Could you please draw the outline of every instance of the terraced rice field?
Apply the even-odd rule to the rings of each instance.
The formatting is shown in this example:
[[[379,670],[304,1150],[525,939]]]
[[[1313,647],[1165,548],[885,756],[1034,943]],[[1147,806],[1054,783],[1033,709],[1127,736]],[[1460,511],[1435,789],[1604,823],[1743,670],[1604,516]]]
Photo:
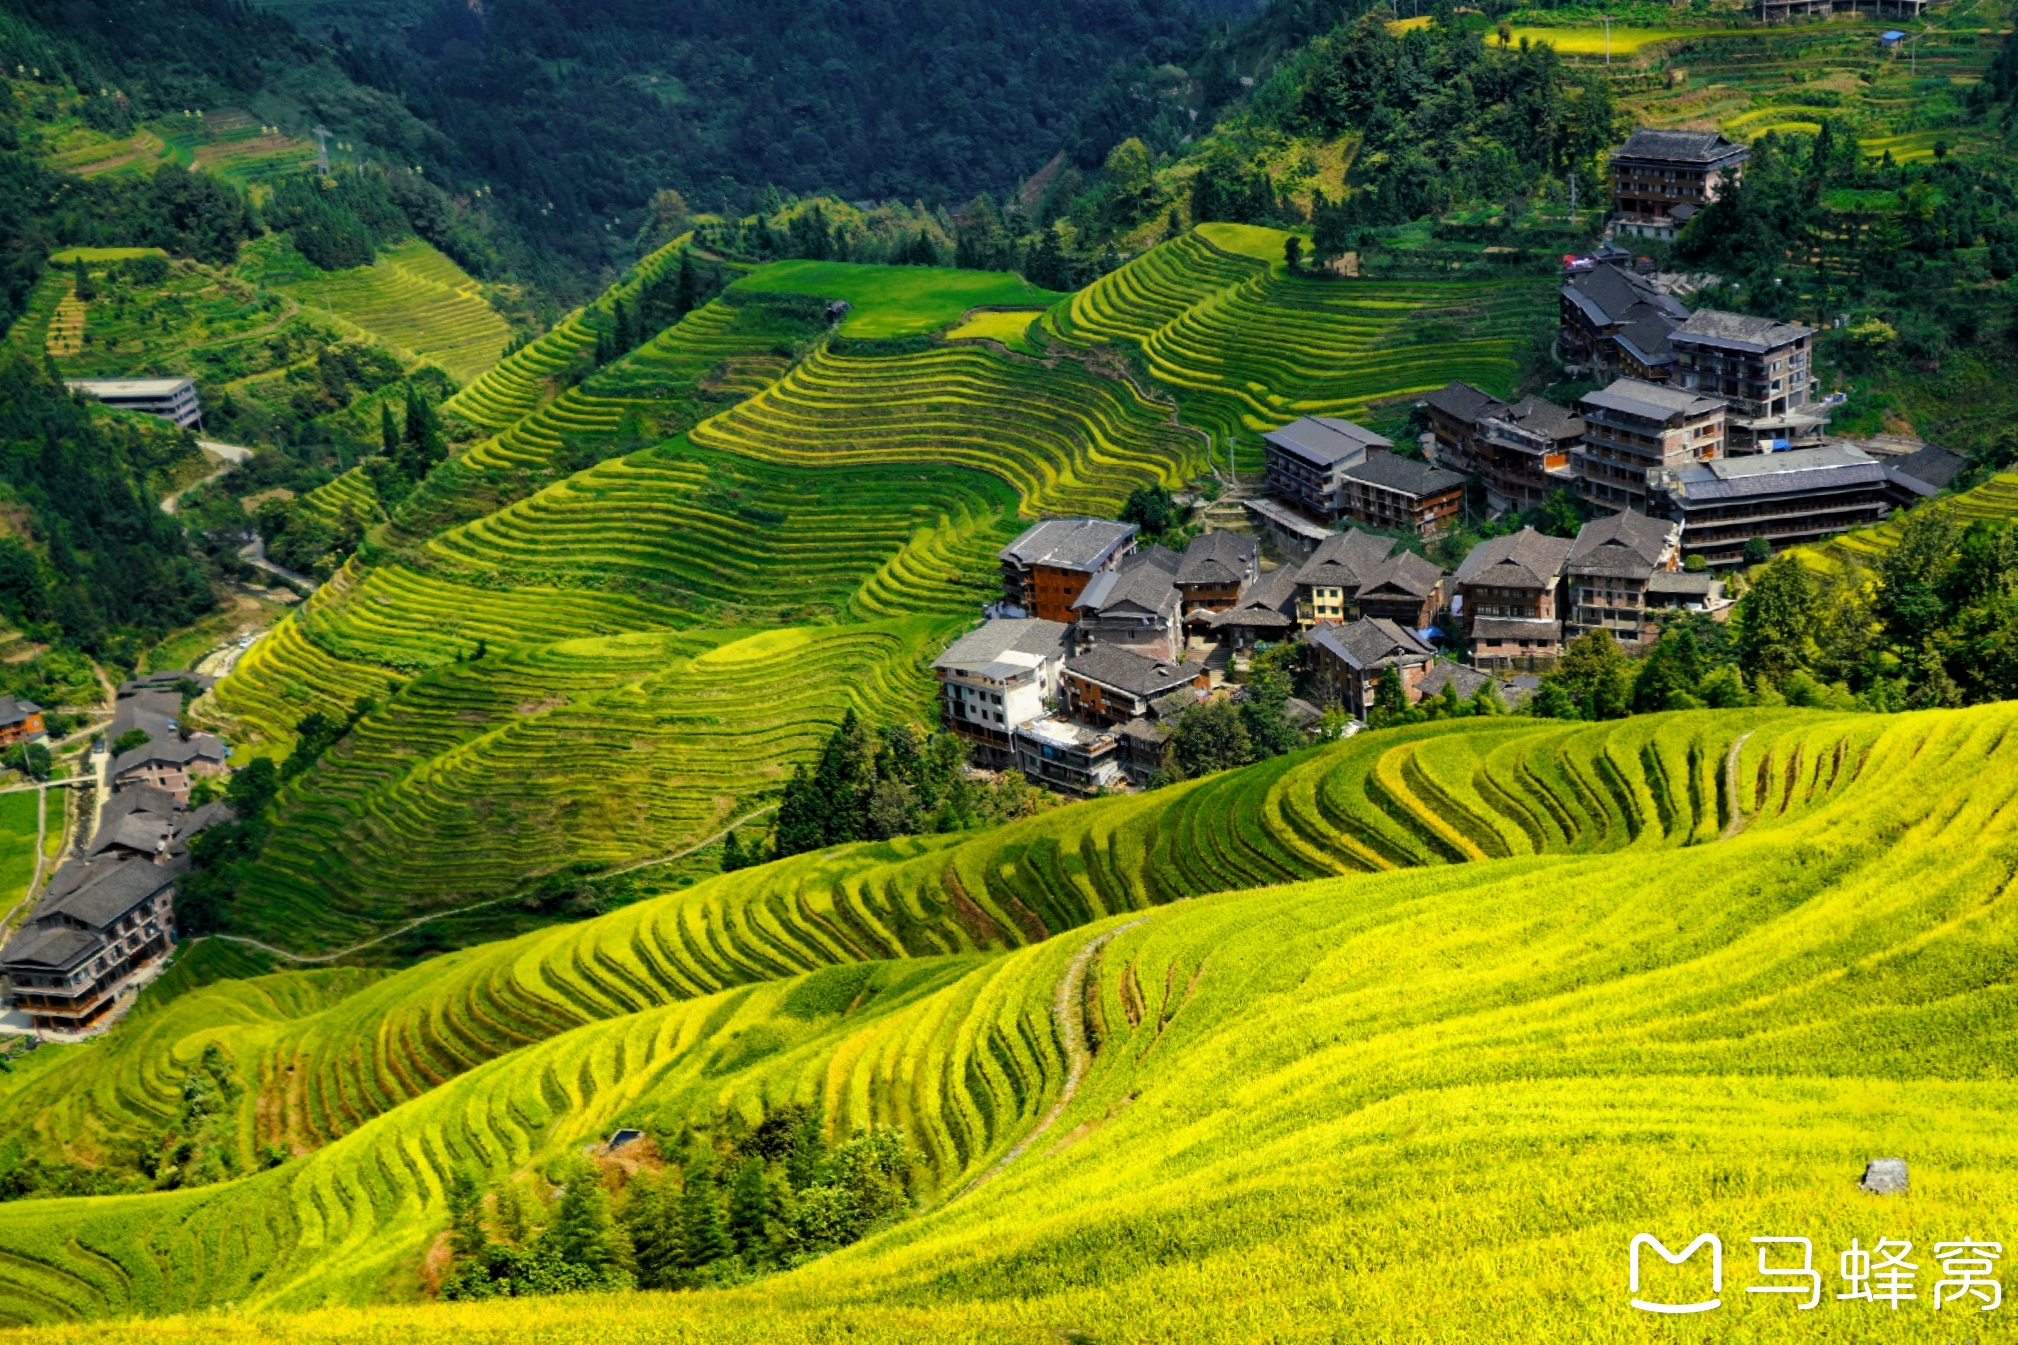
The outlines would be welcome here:
[[[498,1341],[538,1328],[554,1340],[1054,1339],[1064,1329],[1120,1340],[1249,1340],[1297,1320],[1355,1339],[1650,1339],[1625,1304],[1623,1261],[1632,1234],[1723,1236],[1727,1287],[1713,1326],[1756,1338],[1952,1340],[1953,1323],[1921,1301],[1896,1315],[1830,1298],[1809,1319],[1772,1295],[1751,1295],[1750,1236],[1809,1235],[1825,1268],[1851,1240],[1978,1238],[2018,1217],[2004,1034],[2013,706],[1883,717],[1781,711],[1697,712],[1594,726],[1472,723],[1384,733],[1150,796],[1088,805],[964,841],[856,847],[726,878],[574,927],[461,954],[365,986],[318,1014],[249,1004],[247,1025],[208,1029],[343,1137],[258,1178],[191,1192],[0,1206],[0,1312],[30,1322],[233,1304],[253,1311],[411,1295],[456,1165],[508,1177],[627,1123],[668,1131],[789,1100],[822,1101],[837,1135],[862,1122],[903,1124],[917,1154],[922,1214],[843,1254],[731,1292],[382,1315],[375,1328]],[[1854,1185],[1870,1156],[1897,1153],[1913,1162],[1913,1196],[1880,1204]],[[269,1327],[302,1340],[355,1320],[336,1313]],[[975,909],[913,904],[958,889]]]
[[[1181,485],[1204,465],[1200,437],[1170,423],[1170,411],[1145,400],[1126,383],[1094,376],[1070,360],[1046,365],[959,345],[906,356],[861,358],[821,351],[800,364],[771,389],[693,429],[693,443],[770,462],[809,468],[902,463],[949,463],[995,473],[1017,490],[1027,512],[1113,514],[1135,487],[1148,484]]]
[[[852,961],[960,955],[1029,945],[1092,922],[1208,894],[1308,879],[1537,855],[1630,852],[1704,845],[1737,826],[1773,826],[1835,797],[1887,721],[1734,712],[1646,718],[1608,726],[1564,726],[1518,720],[1373,735],[1154,794],[1076,806],[987,833],[855,846],[722,877],[591,920],[453,954],[384,980],[260,1046],[273,1059],[246,1101],[245,1135],[318,1145],[500,1052],[609,1016]],[[551,670],[527,666],[517,688],[462,666],[414,683],[334,766],[359,828],[394,813],[378,800],[443,779],[426,761],[452,761],[458,748],[504,750],[457,730],[461,709],[548,686]],[[317,885],[372,881],[372,864],[433,866],[439,883],[462,836],[402,858],[396,839],[340,878],[301,870],[291,921],[319,922]],[[733,644],[693,660],[695,676],[748,662]],[[788,663],[802,647],[785,631],[759,639],[761,655]],[[640,673],[667,656],[663,647],[633,636],[625,648]],[[387,744],[412,741],[414,763],[402,777],[386,768]],[[194,1051],[203,1010],[188,1009],[177,1051]],[[114,1129],[121,1113],[104,1106],[92,1126]],[[120,1049],[150,1057],[160,1046],[139,1040]],[[340,837],[319,853],[349,855]]]
[[[337,522],[347,506],[360,521],[368,525],[382,517],[382,510],[377,492],[363,467],[356,467],[344,472],[333,480],[299,497],[296,506],[311,512],[330,524]]]
[[[1820,573],[1834,574],[1869,566],[1897,545],[1903,530],[1904,512],[1875,527],[1862,529],[1792,551],[1804,565]],[[1948,510],[1962,523],[1980,519],[2005,524],[2018,517],[2018,473],[1999,473],[1975,488],[1919,508],[1933,507]]]
[[[878,339],[935,332],[953,322],[972,307],[994,305],[1046,305],[1066,296],[1032,285],[1014,273],[901,266],[876,266],[803,260],[772,263],[735,282],[734,290],[749,293],[797,293],[846,302],[851,306],[837,327],[844,336]]]
[[[1549,284],[1532,277],[1501,281],[1389,281],[1294,278],[1256,254],[1281,255],[1283,234],[1249,226],[1207,225],[1143,255],[1056,306],[1046,321],[1058,337],[1075,344],[1114,343],[1139,349],[1153,378],[1175,391],[1184,423],[1209,430],[1217,443],[1236,445],[1246,465],[1259,461],[1258,434],[1306,414],[1364,418],[1375,407],[1415,398],[1457,378],[1500,393],[1512,388],[1538,323],[1548,318]]]
[[[511,337],[507,323],[485,300],[476,281],[429,243],[416,239],[382,249],[373,266],[323,273],[271,242],[239,271],[256,277],[258,282],[382,343],[404,359],[434,362],[462,384],[476,379],[498,361]]]

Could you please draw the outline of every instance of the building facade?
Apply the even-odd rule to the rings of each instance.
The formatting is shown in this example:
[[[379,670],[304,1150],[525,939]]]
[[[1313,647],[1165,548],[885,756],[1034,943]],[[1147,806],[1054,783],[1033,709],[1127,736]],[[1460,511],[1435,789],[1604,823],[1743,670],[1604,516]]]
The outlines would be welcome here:
[[[91,397],[108,406],[135,411],[167,419],[184,428],[200,425],[202,413],[194,378],[175,378],[103,380],[68,380],[66,386],[72,391]]]
[[[1116,569],[1133,549],[1137,526],[1103,519],[1067,518],[1039,521],[998,553],[1003,575],[1003,615],[1063,622],[1075,621],[1074,605],[1095,576]]]
[[[1526,666],[1559,656],[1562,624],[1559,602],[1572,540],[1547,536],[1525,527],[1519,533],[1487,539],[1469,553],[1454,578],[1459,614],[1475,668],[1510,668],[1518,664]]]
[[[1635,130],[1623,145],[1610,156],[1614,217],[1619,232],[1670,240],[1692,216],[1738,183],[1749,156],[1749,146],[1732,141],[1715,131],[1656,130],[1642,127]]]
[[[1414,634],[1392,622],[1378,618],[1312,628],[1301,636],[1308,649],[1314,683],[1322,700],[1342,706],[1362,721],[1376,702],[1379,681],[1388,668],[1395,668],[1411,704],[1421,698],[1421,680],[1436,657],[1434,649]]]
[[[1156,701],[1186,688],[1202,693],[1211,687],[1211,673],[1202,665],[1149,658],[1128,650],[1109,647],[1085,651],[1066,662],[1063,677],[1063,702],[1067,716],[1097,727],[1118,727],[1133,719],[1150,715]]]
[[[103,1021],[135,974],[163,958],[172,944],[174,882],[187,868],[186,856],[166,862],[106,858],[63,866],[29,921],[0,954],[0,970],[7,975],[13,1007],[26,1014],[39,1031],[76,1035]]]
[[[1607,630],[1620,644],[1633,651],[1659,634],[1649,617],[1648,591],[1656,574],[1680,569],[1681,524],[1631,511],[1623,511],[1585,524],[1580,530],[1565,565],[1568,606],[1562,631],[1565,642],[1591,631]]]
[[[1062,670],[1071,650],[1071,626],[1061,622],[1030,618],[994,620],[960,638],[933,662],[934,673],[940,685],[941,727],[966,741],[977,764],[998,768],[1010,765],[1013,757],[1012,735],[1017,726],[1045,716],[1048,705],[1059,697]]]
[[[1668,335],[1674,358],[1670,381],[1680,387],[1721,399],[1726,405],[1726,453],[1747,453],[1818,444],[1826,426],[1826,417],[1811,411],[1811,352],[1814,329],[1772,319],[1703,309]]]
[[[1360,615],[1356,600],[1360,588],[1388,560],[1394,548],[1391,539],[1350,529],[1330,535],[1296,572],[1298,626],[1355,621]]]
[[[1462,517],[1464,479],[1456,473],[1392,453],[1392,442],[1351,422],[1332,418],[1305,418],[1264,435],[1269,489],[1279,500],[1323,524],[1347,518],[1368,526],[1433,535],[1453,525]]]
[[[1129,555],[1120,567],[1094,576],[1073,605],[1076,645],[1081,651],[1100,646],[1115,646],[1136,651],[1153,658],[1176,659],[1183,647],[1182,600],[1175,583],[1182,559],[1165,547],[1155,546]]]
[[[1685,556],[1701,555],[1711,566],[1739,565],[1749,540],[1763,537],[1776,552],[1884,521],[1892,509],[1893,485],[1884,465],[1851,444],[1833,445],[1727,459],[1686,468],[1668,476],[1661,491],[1664,514],[1682,526],[1680,549]]]
[[[1187,545],[1174,581],[1180,596],[1182,618],[1188,623],[1195,617],[1205,619],[1238,603],[1244,591],[1259,578],[1259,543],[1251,536],[1215,530],[1199,534]]]
[[[1681,468],[1723,457],[1724,405],[1720,399],[1683,389],[1620,378],[1603,390],[1584,395],[1579,404],[1585,434],[1571,461],[1580,495],[1595,504],[1608,509],[1648,511],[1650,502],[1649,474],[1671,474]]]

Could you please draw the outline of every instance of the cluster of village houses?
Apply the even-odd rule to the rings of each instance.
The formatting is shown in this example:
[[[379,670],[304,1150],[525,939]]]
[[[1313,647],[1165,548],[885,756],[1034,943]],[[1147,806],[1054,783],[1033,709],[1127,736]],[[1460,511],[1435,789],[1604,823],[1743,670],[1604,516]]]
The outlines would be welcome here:
[[[1775,551],[1871,524],[1946,487],[1966,463],[1932,445],[1863,445],[1831,439],[1813,363],[1813,326],[1686,306],[1684,278],[1666,276],[1612,245],[1564,262],[1558,347],[1574,374],[1606,382],[1569,408],[1532,396],[1510,402],[1456,381],[1423,399],[1427,427],[1414,454],[1346,419],[1307,417],[1265,435],[1267,497],[1243,501],[1254,535],[1206,531],[1180,553],[1138,546],[1133,525],[1092,518],[1043,520],[1001,552],[1005,593],[986,624],[957,641],[937,662],[944,725],[970,743],[975,759],[1077,795],[1146,782],[1161,765],[1175,716],[1223,688],[1229,662],[1259,643],[1298,640],[1317,696],[1364,719],[1384,672],[1396,669],[1412,702],[1455,686],[1517,703],[1572,638],[1604,629],[1632,653],[1657,637],[1656,613],[1683,608],[1718,614],[1728,606],[1717,570],[1740,562],[1756,538]],[[1739,178],[1749,151],[1716,132],[1638,130],[1612,155],[1615,235],[1668,237]],[[1531,508],[1566,489],[1600,513],[1571,540],[1524,529],[1477,545],[1453,574],[1394,543],[1393,534],[1439,535],[1481,507],[1490,515]],[[1461,632],[1467,664],[1440,657]],[[1263,570],[1262,544],[1285,563]]]
[[[1419,457],[1349,420],[1307,417],[1265,435],[1268,497],[1243,502],[1255,535],[1208,530],[1179,553],[1138,543],[1135,525],[1088,517],[1042,520],[1000,553],[1005,590],[992,618],[937,659],[942,724],[970,744],[974,760],[1079,796],[1147,781],[1161,766],[1175,717],[1210,696],[1238,694],[1225,680],[1232,661],[1263,642],[1300,641],[1316,697],[1364,718],[1384,673],[1394,668],[1412,702],[1454,688],[1517,703],[1572,638],[1603,629],[1632,651],[1656,637],[1655,613],[1681,608],[1715,613],[1727,605],[1714,568],[1737,563],[1754,537],[1778,550],[1871,523],[1946,486],[1964,462],[1931,445],[1892,455],[1830,439],[1811,362],[1814,327],[1685,306],[1682,282],[1611,246],[1565,263],[1558,347],[1575,372],[1611,380],[1570,409],[1531,396],[1510,403],[1460,381],[1429,395]],[[225,772],[226,744],[179,725],[183,674],[171,672],[121,685],[108,742],[140,729],[148,739],[108,763],[111,790],[86,844],[64,862],[0,958],[15,1009],[59,1040],[101,1025],[172,947],[173,892],[195,834],[231,816],[222,803],[188,807],[193,780]],[[1614,234],[1668,238],[1740,176],[1748,150],[1714,132],[1638,130],[1612,157]],[[1525,530],[1482,542],[1452,574],[1381,534],[1435,535],[1461,523],[1479,494],[1488,513],[1529,508],[1565,488],[1605,513],[1568,540]],[[195,424],[194,387],[186,380],[72,385],[112,403]],[[44,736],[38,706],[0,705],[0,747]],[[1460,630],[1468,664],[1440,656]],[[1317,706],[1292,700],[1292,715],[1313,720]],[[1286,563],[1262,568],[1263,541]]]
[[[189,843],[196,834],[233,816],[222,802],[188,806],[196,779],[225,773],[229,748],[215,734],[183,731],[181,684],[190,680],[207,689],[209,679],[182,672],[139,677],[118,687],[112,722],[102,731],[108,744],[141,732],[148,740],[111,758],[105,774],[112,791],[83,832],[90,837],[60,863],[29,917],[0,952],[0,970],[7,978],[12,1008],[46,1038],[72,1041],[112,1016],[160,965],[173,945],[173,885],[189,866]],[[21,703],[30,713],[0,727],[0,743],[44,737],[39,708]]]

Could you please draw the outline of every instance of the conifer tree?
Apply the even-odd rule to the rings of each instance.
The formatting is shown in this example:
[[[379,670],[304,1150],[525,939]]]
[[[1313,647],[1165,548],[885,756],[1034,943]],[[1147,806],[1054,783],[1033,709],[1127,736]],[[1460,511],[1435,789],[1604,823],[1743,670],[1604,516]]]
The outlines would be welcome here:
[[[389,400],[381,402],[381,424],[380,428],[382,449],[388,458],[396,456],[401,442],[399,429],[391,408]]]
[[[829,739],[813,780],[826,805],[824,832],[826,844],[837,844],[865,837],[869,797],[874,787],[874,752],[868,730],[852,708],[846,711],[838,731]]]
[[[769,1204],[766,1187],[765,1167],[761,1159],[749,1156],[738,1167],[730,1194],[728,1231],[738,1253],[751,1263],[761,1258],[768,1249],[766,1222]]]
[[[669,1172],[657,1178],[642,1175],[635,1180],[623,1222],[632,1243],[639,1287],[647,1289],[678,1288],[683,1267],[687,1264],[680,1194]]]
[[[687,1170],[682,1206],[683,1264],[688,1268],[700,1268],[729,1255],[732,1250],[730,1241],[722,1226],[715,1180],[712,1169],[698,1161]]]
[[[488,1243],[481,1222],[483,1190],[475,1175],[465,1167],[458,1167],[452,1175],[447,1194],[447,1202],[451,1217],[451,1245],[455,1255],[462,1258],[475,1258],[482,1255]]]
[[[607,1198],[593,1166],[583,1161],[567,1174],[565,1189],[554,1218],[542,1238],[568,1263],[588,1270],[604,1277],[619,1269],[619,1251]]]
[[[730,829],[724,838],[720,864],[721,871],[725,873],[734,872],[747,866],[748,861],[736,830]]]

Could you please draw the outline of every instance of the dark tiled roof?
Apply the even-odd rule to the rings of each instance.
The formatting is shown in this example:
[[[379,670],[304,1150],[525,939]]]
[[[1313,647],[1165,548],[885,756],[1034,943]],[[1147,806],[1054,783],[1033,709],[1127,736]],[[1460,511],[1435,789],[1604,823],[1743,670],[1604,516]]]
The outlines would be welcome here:
[[[1625,323],[1643,317],[1668,317],[1678,324],[1689,317],[1688,307],[1643,278],[1617,266],[1601,265],[1590,271],[1577,274],[1565,281],[1564,293],[1581,307],[1597,326],[1607,326]]]
[[[1584,423],[1573,411],[1538,397],[1530,395],[1506,410],[1500,418],[1510,421],[1532,432],[1554,439],[1567,439],[1581,436],[1584,430]]]
[[[1673,572],[1659,571],[1649,580],[1648,593],[1699,598],[1706,601],[1722,594],[1722,580],[1707,572],[1677,571]]]
[[[1258,542],[1254,537],[1223,531],[1208,531],[1194,538],[1183,554],[1175,582],[1181,584],[1238,584],[1244,582],[1258,555]]]
[[[173,859],[161,865],[145,859],[112,860],[101,857],[83,865],[67,864],[59,880],[72,870],[79,871],[68,883],[55,881],[32,917],[38,922],[60,917],[97,929],[108,927],[133,908],[175,881],[188,865],[186,859]]]
[[[1701,165],[1708,165],[1749,154],[1747,147],[1727,139],[1717,131],[1657,130],[1643,127],[1637,129],[1611,157],[1615,160],[1623,158],[1650,159]]]
[[[1177,606],[1179,599],[1174,583],[1181,561],[1177,554],[1159,545],[1129,556],[1119,569],[1102,573],[1089,582],[1073,609],[1103,614],[1131,607],[1142,612],[1160,613]]]
[[[1518,533],[1490,538],[1473,548],[1457,570],[1456,579],[1459,584],[1480,584],[1545,589],[1556,583],[1574,544],[1571,539],[1551,537],[1526,526]]]
[[[1893,473],[1910,477],[1937,490],[1944,489],[1968,464],[1963,456],[1935,446],[1929,445],[1911,454],[1894,460],[1888,465]]]
[[[1212,624],[1216,626],[1286,626],[1294,623],[1293,615],[1297,585],[1297,572],[1285,566],[1263,575],[1244,591],[1238,603],[1214,616]]]
[[[1557,622],[1544,619],[1498,618],[1480,618],[1473,620],[1472,640],[1533,640],[1556,641],[1560,639],[1560,626]]]
[[[1780,322],[1770,318],[1712,310],[1698,310],[1675,333],[1684,338],[1694,337],[1722,344],[1734,344],[1760,351],[1766,351],[1814,334],[1815,330],[1798,324]]]
[[[1302,636],[1305,641],[1338,657],[1357,670],[1370,671],[1395,663],[1426,662],[1434,657],[1434,650],[1411,632],[1386,619],[1368,618],[1341,625],[1319,625]]]
[[[1484,673],[1448,660],[1439,660],[1426,671],[1418,686],[1422,696],[1442,695],[1446,685],[1455,684],[1459,697],[1468,700],[1480,689],[1491,685],[1494,679]]]
[[[1316,548],[1311,557],[1296,573],[1297,584],[1336,587],[1354,590],[1393,550],[1393,539],[1349,529],[1330,536]]]
[[[183,843],[195,835],[212,827],[235,820],[235,812],[229,805],[222,802],[211,802],[178,817],[175,837],[176,843]]]
[[[1073,518],[1044,520],[1032,526],[998,554],[1001,559],[1014,560],[1025,565],[1042,565],[1064,569],[1092,569],[1103,563],[1117,546],[1123,544],[1137,532],[1136,525],[1103,519]]]
[[[1066,672],[1143,699],[1161,696],[1199,676],[1204,668],[1198,664],[1180,664],[1165,660],[1156,660],[1117,646],[1099,646],[1068,661]]]
[[[1575,575],[1645,577],[1660,565],[1675,525],[1629,510],[1594,520],[1581,528],[1569,556],[1568,571]]]
[[[1328,467],[1344,459],[1355,458],[1369,450],[1391,448],[1393,442],[1350,421],[1327,417],[1305,417],[1263,435],[1264,440],[1280,449],[1321,467]]]
[[[1634,319],[1612,336],[1636,358],[1649,367],[1672,361],[1673,353],[1670,343],[1670,336],[1676,329],[1669,323],[1657,317],[1649,316]]]
[[[181,766],[197,760],[208,760],[222,763],[227,755],[222,741],[211,734],[195,733],[186,741],[171,733],[120,755],[110,766],[109,773],[113,779],[133,769],[156,763]]]
[[[1453,382],[1428,394],[1424,400],[1428,405],[1468,424],[1501,405],[1499,401],[1476,387],[1460,381]]]
[[[1392,555],[1365,577],[1356,595],[1362,599],[1375,594],[1401,594],[1417,600],[1430,596],[1446,573],[1438,566],[1413,552],[1401,551]]]
[[[1677,470],[1668,486],[1671,494],[1687,504],[1787,495],[1800,495],[1884,484],[1886,477],[1884,466],[1851,444],[1832,444],[1821,447],[1715,460]]]
[[[0,965],[11,969],[33,969],[68,970],[94,955],[105,944],[102,939],[75,929],[59,927],[32,927],[19,934],[0,954]]]
[[[1343,470],[1343,476],[1419,498],[1434,496],[1464,485],[1463,475],[1384,451],[1370,451],[1363,462]]]
[[[22,723],[30,716],[41,712],[41,707],[30,701],[8,698],[0,700],[0,726],[10,726]]]

